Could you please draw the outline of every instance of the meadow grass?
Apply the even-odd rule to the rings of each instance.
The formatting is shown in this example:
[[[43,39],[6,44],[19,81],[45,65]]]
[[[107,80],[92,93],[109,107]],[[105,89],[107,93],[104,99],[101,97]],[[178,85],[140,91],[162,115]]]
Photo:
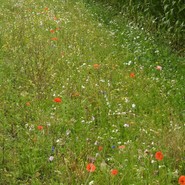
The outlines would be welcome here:
[[[120,15],[114,14],[114,10],[109,7],[101,7],[97,4],[89,4],[80,0],[76,1],[70,0],[66,1],[50,0],[6,1],[1,0],[0,16],[1,20],[0,39],[1,52],[0,57],[0,116],[1,120],[0,131],[1,162],[0,169],[0,184],[5,185],[47,184],[96,185],[173,185],[178,184],[179,178],[185,176],[185,151],[184,96],[184,58],[176,56],[165,45],[143,29],[139,28]],[[156,156],[156,152],[161,152],[159,157]]]

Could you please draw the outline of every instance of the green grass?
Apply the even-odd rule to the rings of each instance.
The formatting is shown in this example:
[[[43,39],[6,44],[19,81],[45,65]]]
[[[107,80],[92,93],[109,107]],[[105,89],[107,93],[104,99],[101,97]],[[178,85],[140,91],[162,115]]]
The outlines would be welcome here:
[[[152,1],[154,0],[142,0],[138,1],[134,0],[100,0],[102,1],[96,0],[85,0],[88,2],[98,2],[98,4],[105,5],[110,7],[114,7],[114,13],[119,13],[128,18],[129,16],[129,21],[134,21],[140,28],[143,27],[153,33],[161,37],[161,40],[165,41],[167,46],[168,45],[177,53],[184,56],[184,42],[185,44],[184,37],[184,31],[185,21],[184,23],[185,7],[183,0],[174,1],[164,0]]]
[[[185,156],[184,135],[185,129],[184,120],[185,116],[184,107],[184,58],[176,56],[160,41],[143,29],[139,28],[120,15],[116,15],[111,7],[101,7],[97,4],[88,4],[81,1],[60,1],[56,0],[36,1],[1,1],[0,16],[1,20],[0,39],[1,52],[0,57],[0,152],[0,184],[4,185],[49,184],[53,185],[57,184],[112,185],[124,184],[129,185],[176,185],[180,176],[185,175]],[[94,163],[96,170],[92,173],[87,171],[86,167],[88,163]],[[165,157],[160,161],[156,161],[155,154],[159,150]],[[118,169],[118,175],[111,175],[111,169]],[[53,102],[56,97],[61,98],[62,102]],[[161,66],[163,70],[157,70],[156,66]]]

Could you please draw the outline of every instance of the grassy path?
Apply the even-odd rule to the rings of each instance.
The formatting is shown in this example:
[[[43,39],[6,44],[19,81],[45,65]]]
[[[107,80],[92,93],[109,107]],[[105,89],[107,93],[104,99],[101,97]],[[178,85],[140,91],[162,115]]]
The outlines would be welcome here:
[[[184,116],[184,58],[177,57],[146,31],[138,28],[132,23],[118,15],[113,15],[111,7],[106,8],[91,4],[86,4],[81,1],[61,1],[55,0],[18,2],[1,0],[2,4],[0,11],[0,44],[1,48],[0,61],[0,157],[0,185],[29,184],[38,185],[42,184],[101,185],[146,185],[176,185],[180,176],[182,181],[185,175]]]

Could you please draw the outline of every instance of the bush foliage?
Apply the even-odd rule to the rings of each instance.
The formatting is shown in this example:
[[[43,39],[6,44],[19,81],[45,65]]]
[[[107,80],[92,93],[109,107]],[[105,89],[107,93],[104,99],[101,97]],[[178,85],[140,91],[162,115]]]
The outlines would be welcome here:
[[[171,42],[172,42],[173,46],[178,46],[178,49],[182,49],[185,37],[184,38],[185,32],[185,23],[184,19],[185,15],[185,7],[184,0],[130,0],[96,0],[96,2],[101,2],[110,4],[117,8],[119,8],[117,9],[123,13],[125,13],[123,12],[129,13],[129,17],[134,20],[137,24],[142,25],[146,25],[150,30],[154,31],[159,30],[163,32],[166,37],[170,38]]]

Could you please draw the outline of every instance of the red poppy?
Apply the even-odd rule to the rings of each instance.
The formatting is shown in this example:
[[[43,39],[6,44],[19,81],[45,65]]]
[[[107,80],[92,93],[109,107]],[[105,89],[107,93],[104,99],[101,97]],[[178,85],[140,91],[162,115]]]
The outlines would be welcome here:
[[[59,39],[56,37],[51,38],[52,41],[57,41]]]
[[[135,74],[134,73],[130,73],[130,77],[133,78],[135,77]]]
[[[94,69],[99,69],[100,68],[100,64],[95,64],[93,65]]]
[[[159,151],[155,153],[155,158],[160,161],[161,160],[162,160],[164,156],[163,155],[161,151]]]
[[[98,148],[99,151],[103,150],[103,148],[104,147],[100,146]]]
[[[53,33],[56,31],[52,29],[51,28],[50,32]]]
[[[185,176],[183,175],[179,177],[178,182],[180,185],[185,185]]]
[[[96,167],[93,163],[89,163],[89,165],[88,163],[86,167],[87,171],[92,172],[94,172],[96,168]]]
[[[30,102],[26,102],[26,106],[30,106],[31,105]]]
[[[125,145],[122,145],[117,148],[121,149],[125,149]]]
[[[156,65],[156,69],[160,71],[161,69],[162,71],[162,67],[158,65],[157,67]]]
[[[43,130],[43,126],[40,125],[38,126],[37,127],[38,130]]]
[[[47,11],[50,9],[47,7],[45,7],[44,10]]]
[[[62,99],[58,97],[56,97],[55,99],[54,97],[54,102],[59,103],[63,102],[62,101]]]
[[[111,172],[112,175],[117,175],[118,174],[118,170],[116,169],[112,169]]]

